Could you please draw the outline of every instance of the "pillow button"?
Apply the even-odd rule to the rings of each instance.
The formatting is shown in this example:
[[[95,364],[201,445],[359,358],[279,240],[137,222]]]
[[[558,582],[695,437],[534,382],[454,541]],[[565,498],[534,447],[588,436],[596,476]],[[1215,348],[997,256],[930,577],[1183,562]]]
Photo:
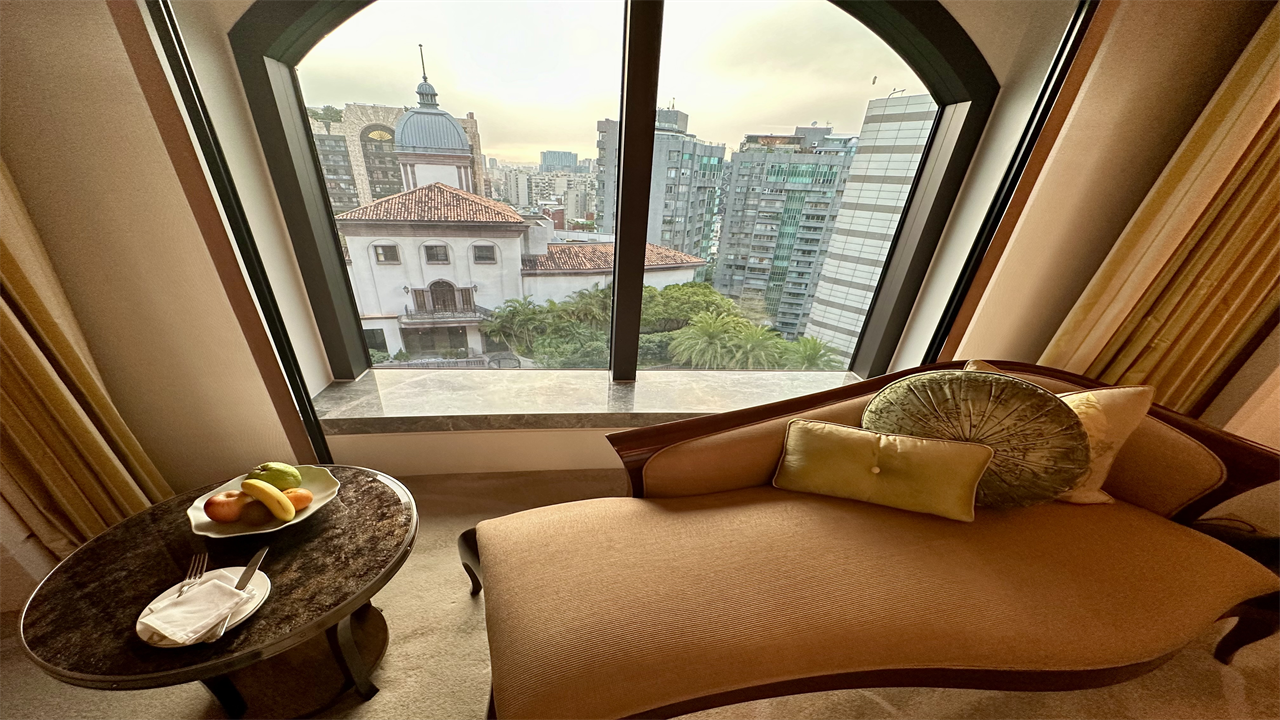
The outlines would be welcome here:
[[[877,466],[873,466],[870,470],[873,474],[877,474],[880,472],[880,468]]]

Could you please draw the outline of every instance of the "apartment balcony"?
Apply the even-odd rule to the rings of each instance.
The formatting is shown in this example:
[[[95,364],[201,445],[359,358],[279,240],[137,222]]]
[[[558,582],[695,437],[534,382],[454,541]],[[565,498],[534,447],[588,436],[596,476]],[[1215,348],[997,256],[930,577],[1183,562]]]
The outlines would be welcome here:
[[[400,326],[409,327],[449,326],[457,325],[476,324],[491,317],[492,313],[490,309],[479,306],[447,308],[441,309],[417,309],[406,306],[405,313],[399,316]]]

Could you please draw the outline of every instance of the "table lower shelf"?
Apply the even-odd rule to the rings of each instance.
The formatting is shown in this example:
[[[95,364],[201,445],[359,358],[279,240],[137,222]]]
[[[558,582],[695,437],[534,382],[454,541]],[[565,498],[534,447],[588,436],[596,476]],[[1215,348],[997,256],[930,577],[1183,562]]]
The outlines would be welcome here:
[[[297,718],[312,715],[334,704],[355,686],[342,667],[339,651],[328,637],[331,633],[323,633],[290,650],[229,674],[204,681],[206,685],[232,717],[276,718]],[[350,615],[350,633],[363,663],[370,673],[378,666],[388,645],[388,627],[381,611],[367,603]],[[361,693],[366,699],[373,694],[366,691]]]

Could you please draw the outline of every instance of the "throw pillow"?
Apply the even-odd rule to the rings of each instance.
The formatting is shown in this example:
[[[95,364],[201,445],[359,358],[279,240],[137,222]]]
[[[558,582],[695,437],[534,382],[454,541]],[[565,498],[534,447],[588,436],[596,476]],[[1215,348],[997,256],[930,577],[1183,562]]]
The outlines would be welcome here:
[[[788,423],[783,456],[772,483],[778,488],[851,499],[968,522],[974,519],[975,490],[993,455],[991,448],[978,444],[877,433],[833,423],[794,418]]]
[[[992,447],[994,456],[977,488],[977,505],[998,508],[1021,507],[1050,501],[1073,487],[1089,465],[1089,438],[1078,415],[1063,401],[1048,390],[1009,375],[983,372],[937,371],[911,375],[891,383],[874,396],[863,413],[863,428],[878,432],[978,443]]]
[[[1115,459],[1126,440],[1137,428],[1147,413],[1153,400],[1155,389],[1151,386],[1117,386],[1058,394],[1080,418],[1089,438],[1091,462],[1075,486],[1058,497],[1061,501],[1078,504],[1094,504],[1111,503],[1115,500],[1101,489]],[[969,360],[964,370],[1001,373],[998,368],[979,360]]]

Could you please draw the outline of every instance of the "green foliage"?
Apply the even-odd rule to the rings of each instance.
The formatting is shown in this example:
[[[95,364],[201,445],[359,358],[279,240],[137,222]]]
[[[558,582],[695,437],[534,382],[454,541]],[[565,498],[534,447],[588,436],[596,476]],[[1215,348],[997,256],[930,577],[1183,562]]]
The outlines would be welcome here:
[[[369,352],[371,363],[376,364],[386,363],[391,361],[392,357],[388,352],[376,349],[370,349]]]
[[[738,332],[731,342],[734,351],[733,364],[734,369],[755,370],[778,368],[785,353],[787,344],[777,332],[763,326],[752,326]]]
[[[737,353],[735,342],[736,338],[751,327],[750,323],[741,317],[723,313],[704,312],[694,316],[687,325],[674,333],[669,348],[672,360],[681,364],[690,363],[694,368],[721,369],[733,367]]]
[[[393,355],[393,359],[399,362],[405,362],[410,359],[410,355],[406,350],[402,348]]]
[[[532,352],[532,358],[542,368],[602,368],[608,366],[608,335],[601,331],[586,329],[579,333],[557,333],[541,337],[535,341]]]
[[[660,332],[656,333],[644,333],[639,336],[638,362],[641,367],[649,367],[657,365],[666,365],[671,363],[669,346],[674,334],[670,332]]]
[[[597,283],[588,288],[576,291],[557,307],[573,321],[583,323],[596,330],[607,331],[610,327],[612,307],[612,283],[606,284],[603,288]],[[548,301],[550,305],[555,301]]]
[[[690,282],[679,285],[672,285],[659,290],[650,286],[645,287],[642,301],[641,320],[642,331],[670,332],[684,328],[698,313],[707,313],[739,316],[732,301],[719,293],[707,282]]]
[[[307,113],[310,118],[322,122],[343,122],[343,110],[330,105],[326,105],[321,108],[307,107]]]
[[[802,337],[787,345],[785,358],[787,368],[795,370],[818,371],[828,371],[844,369],[846,365],[836,353],[834,349],[826,343],[816,338],[808,337]]]
[[[676,364],[702,369],[747,369],[840,370],[844,365],[832,348],[816,338],[803,338],[787,343],[777,332],[749,318],[763,312],[763,301],[739,305],[717,293],[708,283],[692,282],[659,289],[645,286],[642,301],[638,361],[642,367]],[[489,339],[506,344],[513,352],[533,359],[538,366],[550,368],[599,368],[608,367],[612,296],[612,285],[597,285],[575,292],[560,302],[534,303],[529,297],[508,300],[479,325]]]
[[[547,309],[533,302],[527,297],[520,299],[508,299],[497,309],[493,311],[491,317],[481,322],[479,329],[493,339],[503,342],[515,353],[526,356],[530,354],[536,338],[545,332]]]

